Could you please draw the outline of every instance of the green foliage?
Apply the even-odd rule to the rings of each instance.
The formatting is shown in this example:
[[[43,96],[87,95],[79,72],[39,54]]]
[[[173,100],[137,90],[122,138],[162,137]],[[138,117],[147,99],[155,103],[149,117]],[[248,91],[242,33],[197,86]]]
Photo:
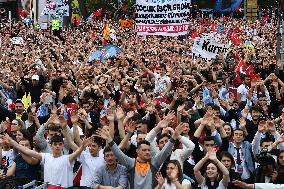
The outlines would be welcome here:
[[[96,9],[100,8],[101,2],[101,0],[85,0],[84,3],[85,1],[85,5],[87,12],[91,13],[91,11],[92,13],[94,9]]]
[[[118,12],[120,12],[119,7],[119,1],[117,0],[84,0],[86,9],[88,10],[86,11],[90,13],[94,10],[101,8],[103,8],[104,11],[109,11],[113,13]],[[124,0],[124,2],[126,2],[128,10],[132,8],[130,7],[133,7],[135,3],[135,0]]]

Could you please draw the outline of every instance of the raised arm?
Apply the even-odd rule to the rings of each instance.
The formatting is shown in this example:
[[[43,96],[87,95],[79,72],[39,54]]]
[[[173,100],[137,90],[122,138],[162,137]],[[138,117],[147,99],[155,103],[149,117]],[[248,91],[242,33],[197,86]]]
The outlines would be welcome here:
[[[42,158],[41,154],[35,151],[29,149],[17,143],[17,142],[10,138],[8,134],[4,134],[6,135],[3,138],[4,142],[5,141],[15,148],[15,149],[24,154],[35,158],[41,161]]]
[[[140,62],[136,61],[139,66],[143,71],[147,72],[150,76],[154,76],[154,73],[149,69],[140,61],[138,61]]]
[[[183,124],[179,124],[176,128],[172,136],[172,137],[160,152],[153,158],[152,163],[154,166],[158,167],[162,166],[161,165],[167,158],[171,153],[176,141],[184,129]]]
[[[54,115],[51,115],[47,122],[45,124],[41,125],[37,132],[35,136],[36,141],[37,140],[39,147],[41,151],[45,149],[46,148],[48,144],[46,140],[44,135],[45,135],[46,128],[47,128],[50,123],[52,123],[57,116],[58,115],[52,114]]]
[[[213,161],[217,164],[218,167],[221,171],[223,175],[222,181],[224,186],[227,187],[230,180],[229,173],[228,169],[220,162],[216,156],[216,152],[212,151],[214,152],[210,152],[209,155],[209,159]]]
[[[71,163],[76,160],[76,159],[88,145],[88,144],[92,142],[93,138],[94,137],[89,137],[91,138],[84,139],[80,147],[75,151],[71,154],[69,155],[69,159],[70,163]]]
[[[201,173],[200,170],[202,167],[206,162],[209,158],[208,159],[208,154],[207,154],[195,165],[193,171],[194,169],[194,174],[195,178],[198,183],[198,184],[202,184],[202,183],[204,179],[204,178]]]
[[[118,146],[121,150],[125,149],[129,149],[129,148],[131,144],[129,140],[131,137],[135,129],[135,125],[133,121],[130,121],[126,124],[125,129],[125,130],[127,133]]]
[[[96,131],[96,135],[94,135],[100,137],[105,140],[109,145],[114,154],[118,159],[119,162],[123,165],[127,167],[128,169],[134,166],[135,162],[135,159],[133,158],[131,158],[124,154],[118,147],[111,136],[109,132],[109,130],[100,128]]]
[[[122,108],[120,107],[119,106],[116,110],[116,116],[118,124],[118,129],[120,137],[122,140],[125,138],[125,132],[123,126],[123,121],[125,117],[125,114]]]
[[[182,162],[186,160],[191,154],[193,151],[195,147],[195,144],[190,140],[189,139],[189,138],[182,136],[181,137],[180,135],[179,140],[184,146],[184,148],[182,149],[180,149],[180,156],[182,160]]]

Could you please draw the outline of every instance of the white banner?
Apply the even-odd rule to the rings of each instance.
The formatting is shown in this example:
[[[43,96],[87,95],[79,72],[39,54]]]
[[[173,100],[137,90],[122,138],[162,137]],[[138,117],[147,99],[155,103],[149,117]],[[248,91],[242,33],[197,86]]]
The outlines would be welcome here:
[[[194,43],[192,49],[192,54],[196,57],[201,57],[210,60],[210,59],[214,59],[218,53],[224,53],[225,57],[228,52],[230,47],[230,45],[228,44],[222,44],[217,42],[213,39],[207,38],[196,38],[194,41]]]
[[[187,33],[189,25],[189,16],[190,12],[191,0],[136,0],[136,31],[138,35],[152,35],[175,36],[188,34]]]
[[[14,37],[11,39],[11,43],[14,45],[20,45],[24,44],[24,39],[21,37]]]
[[[41,15],[52,15],[65,16],[69,16],[69,8],[68,1],[66,0],[47,0],[44,8],[42,12],[41,11]]]

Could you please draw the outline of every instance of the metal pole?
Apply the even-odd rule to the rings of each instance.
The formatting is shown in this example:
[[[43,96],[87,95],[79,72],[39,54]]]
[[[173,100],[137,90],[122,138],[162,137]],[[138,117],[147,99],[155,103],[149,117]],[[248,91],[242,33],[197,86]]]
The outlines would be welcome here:
[[[9,23],[9,27],[11,36],[12,36],[12,18],[11,11],[8,12]]]

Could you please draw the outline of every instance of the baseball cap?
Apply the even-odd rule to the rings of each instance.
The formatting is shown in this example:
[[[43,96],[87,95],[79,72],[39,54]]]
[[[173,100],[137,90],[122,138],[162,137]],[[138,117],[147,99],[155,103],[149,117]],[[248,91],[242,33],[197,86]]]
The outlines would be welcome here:
[[[39,80],[39,76],[37,75],[33,75],[32,78],[32,80],[37,80],[38,81]]]

